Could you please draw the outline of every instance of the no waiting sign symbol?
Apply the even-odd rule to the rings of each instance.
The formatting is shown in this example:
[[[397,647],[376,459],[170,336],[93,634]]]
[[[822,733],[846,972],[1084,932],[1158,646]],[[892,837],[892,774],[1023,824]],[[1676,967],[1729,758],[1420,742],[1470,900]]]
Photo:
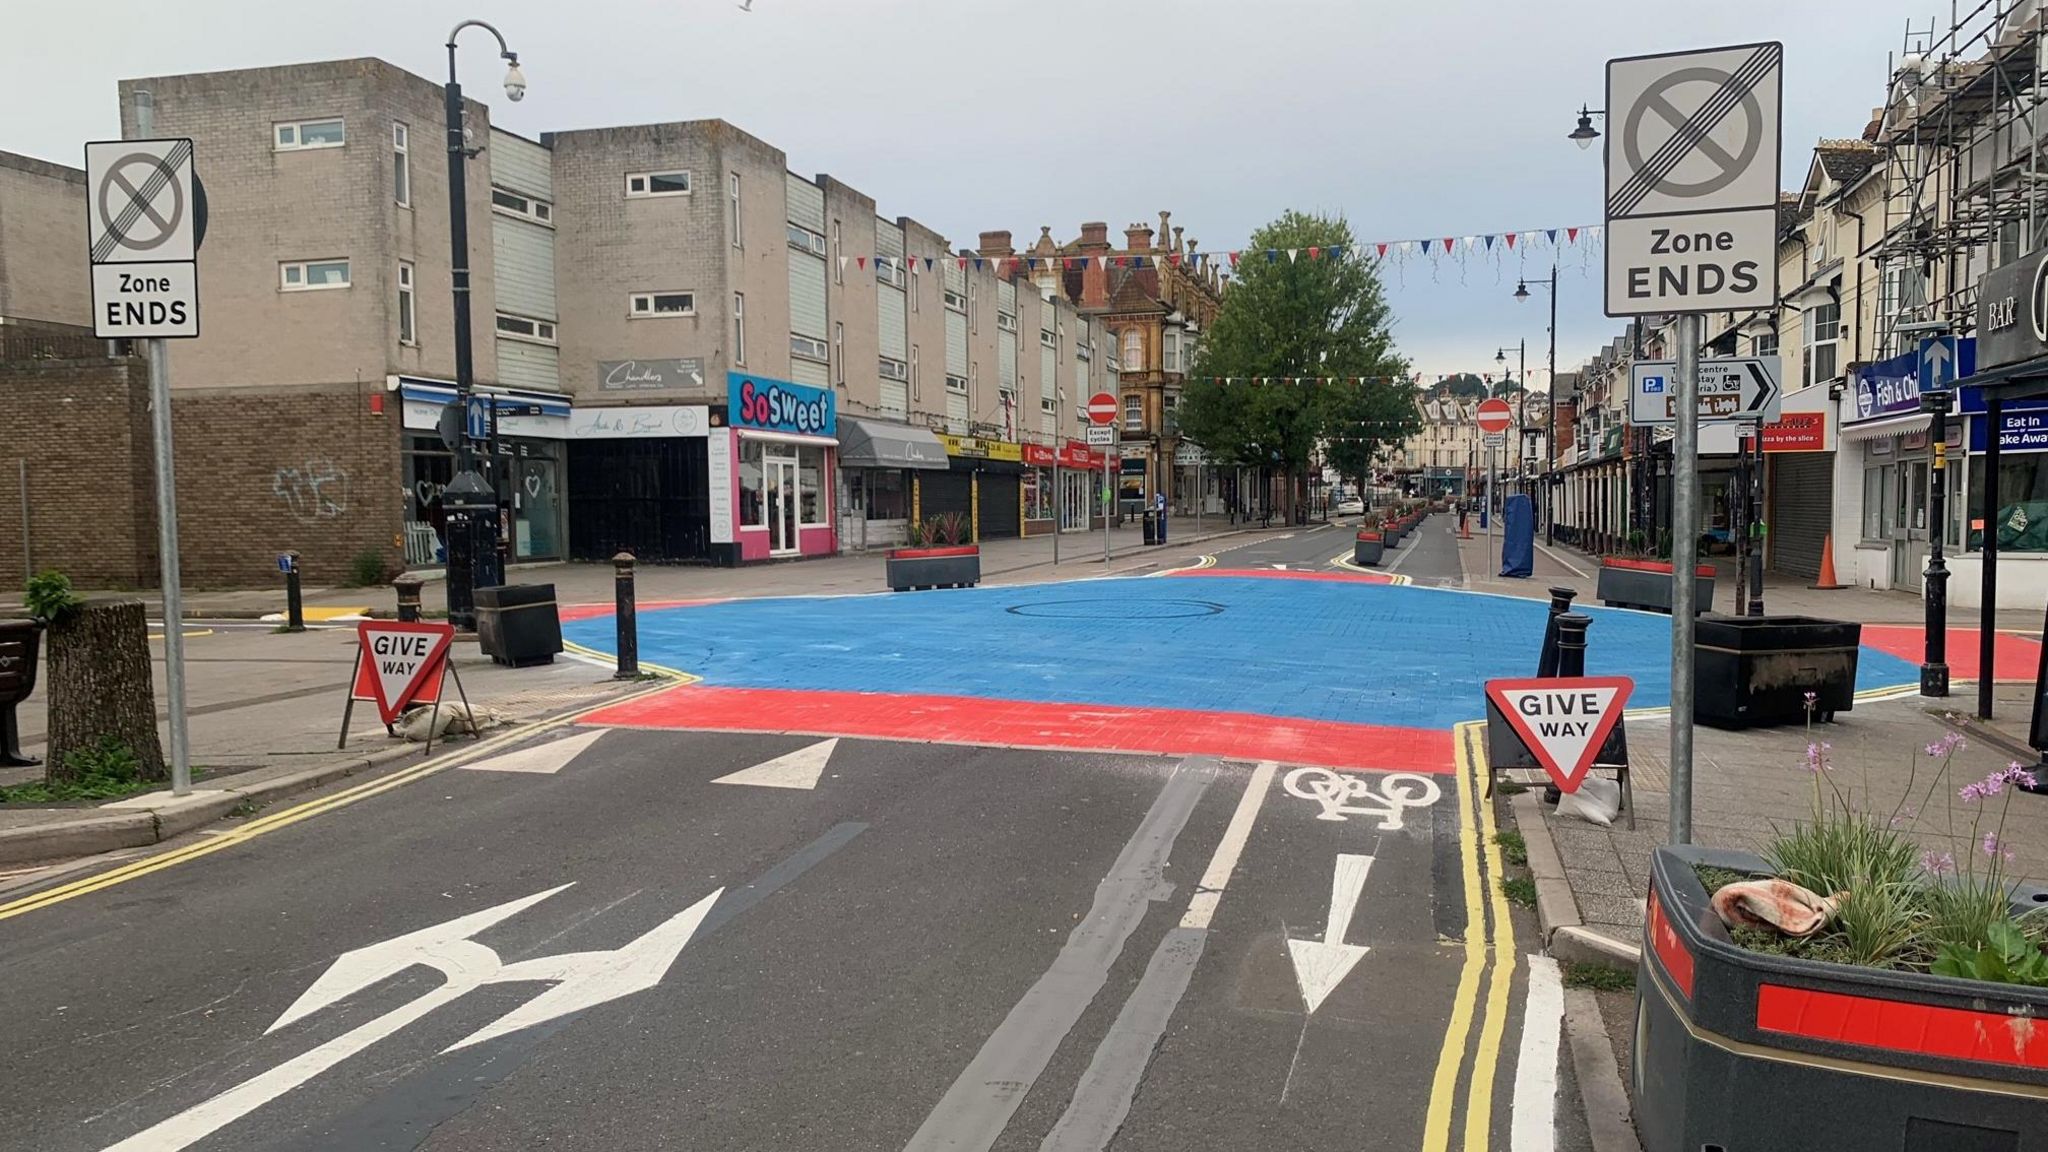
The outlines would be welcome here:
[[[88,178],[93,197],[90,209],[90,260],[93,264],[193,260],[196,247],[195,229],[199,213],[194,185],[192,141],[181,139],[95,142],[87,145]]]
[[[1609,103],[1619,127],[1612,143],[1620,155],[1609,158],[1608,213],[1609,218],[1774,205],[1776,190],[1783,45],[1774,42],[1688,53],[1611,61]]]

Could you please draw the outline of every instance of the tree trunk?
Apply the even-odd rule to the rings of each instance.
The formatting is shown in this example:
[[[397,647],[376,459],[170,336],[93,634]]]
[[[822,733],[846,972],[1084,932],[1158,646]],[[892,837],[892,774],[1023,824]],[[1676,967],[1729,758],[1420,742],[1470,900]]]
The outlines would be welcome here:
[[[48,629],[47,682],[49,721],[46,778],[53,782],[67,779],[66,756],[73,751],[94,749],[107,737],[126,745],[133,752],[142,780],[162,780],[167,774],[155,716],[152,664],[144,603],[137,598],[90,600]]]

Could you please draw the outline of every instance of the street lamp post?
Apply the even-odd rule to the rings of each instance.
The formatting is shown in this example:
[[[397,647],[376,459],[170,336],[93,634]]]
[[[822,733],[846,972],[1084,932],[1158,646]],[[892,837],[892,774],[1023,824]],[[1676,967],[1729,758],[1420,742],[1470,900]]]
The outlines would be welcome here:
[[[474,153],[465,140],[463,97],[456,70],[456,38],[463,29],[474,26],[488,31],[497,41],[501,56],[509,65],[503,84],[508,98],[517,103],[525,94],[526,82],[517,58],[496,28],[481,20],[464,20],[451,30],[446,45],[449,69],[445,90],[456,394],[454,404],[464,415],[464,435],[458,439],[456,474],[443,496],[447,519],[447,603],[449,619],[459,630],[475,629],[475,587],[499,583],[503,577],[497,545],[501,516],[492,483],[479,473],[467,418],[474,385],[465,163]]]
[[[1547,286],[1550,297],[1550,310],[1548,364],[1548,428],[1546,433],[1544,482],[1546,522],[1545,529],[1545,543],[1555,545],[1555,518],[1552,506],[1554,499],[1556,444],[1556,414],[1555,377],[1557,330],[1557,286],[1558,268],[1555,262]],[[1514,299],[1525,302],[1530,296],[1526,280],[1519,280]],[[1544,281],[1538,281],[1538,287],[1545,287]],[[1590,119],[1585,122],[1590,131]]]
[[[1523,418],[1523,403],[1527,396],[1526,373],[1526,341],[1522,340],[1517,343],[1518,357],[1518,386],[1522,389],[1521,396],[1515,401],[1513,410],[1515,437],[1514,459],[1517,487],[1526,487],[1526,477],[1522,476],[1521,441]],[[1505,373],[1505,347],[1497,350],[1496,359]]]
[[[1919,406],[1932,414],[1930,432],[1932,461],[1929,497],[1933,508],[1928,560],[1925,572],[1925,651],[1920,676],[1920,694],[1929,697],[1949,696],[1949,672],[1945,652],[1948,571],[1943,552],[1947,510],[1946,489],[1947,417],[1953,406],[1953,392],[1944,390],[1921,393]],[[1987,620],[1992,616],[1993,608],[1982,609]],[[1999,434],[1995,426],[1990,436]]]

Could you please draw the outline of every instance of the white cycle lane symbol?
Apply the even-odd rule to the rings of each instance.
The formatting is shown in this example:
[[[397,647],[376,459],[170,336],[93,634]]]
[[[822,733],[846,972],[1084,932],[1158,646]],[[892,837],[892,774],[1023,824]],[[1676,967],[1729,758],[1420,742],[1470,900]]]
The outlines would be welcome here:
[[[1409,773],[1394,773],[1378,777],[1379,791],[1374,791],[1375,779],[1360,773],[1340,772],[1320,767],[1302,767],[1289,772],[1283,783],[1289,795],[1317,802],[1322,810],[1316,819],[1343,822],[1353,816],[1380,818],[1379,831],[1403,829],[1405,809],[1430,807],[1442,797],[1438,783],[1426,776]]]

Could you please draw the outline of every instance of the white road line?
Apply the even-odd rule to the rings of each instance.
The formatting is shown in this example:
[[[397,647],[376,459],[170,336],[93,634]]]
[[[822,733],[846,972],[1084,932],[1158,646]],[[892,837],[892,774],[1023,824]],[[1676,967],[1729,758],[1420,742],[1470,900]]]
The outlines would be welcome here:
[[[1258,764],[1218,845],[1180,924],[1182,928],[1207,929],[1217,906],[1244,848],[1278,767],[1277,762],[1265,761]]]
[[[1557,961],[1547,956],[1531,954],[1512,1106],[1511,1152],[1553,1152],[1555,1145],[1555,1115],[1559,1043],[1564,1011],[1563,991]]]
[[[1590,574],[1573,564],[1555,551],[1538,542],[1535,547],[1551,558],[1556,561],[1581,578],[1588,578]]]

